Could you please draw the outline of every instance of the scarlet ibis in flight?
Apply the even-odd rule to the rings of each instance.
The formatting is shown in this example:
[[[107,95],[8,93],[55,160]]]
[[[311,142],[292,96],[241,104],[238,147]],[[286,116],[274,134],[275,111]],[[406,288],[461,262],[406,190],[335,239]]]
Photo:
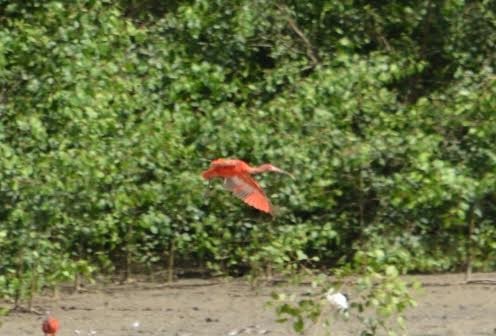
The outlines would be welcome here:
[[[42,331],[44,332],[45,336],[55,336],[56,333],[59,329],[59,321],[53,317],[47,312],[47,315],[42,324]]]
[[[256,167],[252,167],[242,160],[234,159],[221,159],[212,160],[210,168],[202,173],[203,178],[209,180],[216,177],[224,179],[224,187],[246,203],[251,206],[261,211],[272,214],[273,210],[270,202],[263,190],[257,182],[251,175],[266,172],[274,172],[286,174],[292,177],[291,174],[281,169],[270,164],[263,164]]]

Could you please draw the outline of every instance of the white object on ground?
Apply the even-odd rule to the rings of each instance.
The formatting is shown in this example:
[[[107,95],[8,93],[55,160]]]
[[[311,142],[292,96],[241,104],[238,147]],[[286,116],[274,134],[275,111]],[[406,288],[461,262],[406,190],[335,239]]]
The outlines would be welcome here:
[[[327,292],[326,296],[325,296],[328,302],[339,310],[344,311],[348,310],[349,306],[347,295],[339,292],[334,292],[334,291],[333,287]]]

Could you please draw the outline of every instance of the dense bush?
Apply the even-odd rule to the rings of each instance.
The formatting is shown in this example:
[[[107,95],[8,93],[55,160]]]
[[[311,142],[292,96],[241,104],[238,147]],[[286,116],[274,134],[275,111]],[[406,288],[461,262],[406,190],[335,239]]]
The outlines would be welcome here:
[[[471,260],[478,269],[494,268],[496,241],[495,217],[496,115],[495,47],[496,41],[496,9],[491,1],[390,1],[386,3],[365,1],[179,1],[131,1],[80,0],[74,1],[0,1],[0,251],[0,294],[21,299],[44,286],[73,278],[76,273],[95,271],[129,272],[136,266],[154,267],[171,261],[171,252],[183,265],[208,265],[230,273],[272,261],[282,267],[300,262],[322,267],[351,260],[357,251],[380,249],[392,252],[388,262],[400,266],[404,272],[454,270]],[[246,207],[218,186],[205,198],[206,186],[198,174],[216,157],[238,157],[254,164],[269,161],[297,175],[294,181],[270,175],[260,181],[278,208],[278,216],[271,218]]]

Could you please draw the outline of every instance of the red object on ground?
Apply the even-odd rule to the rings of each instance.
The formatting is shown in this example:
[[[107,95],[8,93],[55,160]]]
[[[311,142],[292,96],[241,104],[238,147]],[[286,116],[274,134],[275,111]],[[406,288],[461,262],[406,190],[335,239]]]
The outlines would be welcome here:
[[[42,331],[44,332],[45,336],[55,336],[55,335],[59,329],[60,325],[58,320],[51,316],[47,316],[43,322],[42,325]]]

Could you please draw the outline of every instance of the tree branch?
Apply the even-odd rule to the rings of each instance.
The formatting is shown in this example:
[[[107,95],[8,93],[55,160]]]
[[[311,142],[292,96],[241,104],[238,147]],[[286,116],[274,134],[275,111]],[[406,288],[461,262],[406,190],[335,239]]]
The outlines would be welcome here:
[[[277,5],[279,9],[287,14],[287,21],[289,26],[293,32],[297,34],[304,44],[306,49],[306,53],[311,62],[312,68],[319,64],[319,60],[315,52],[315,48],[313,46],[310,41],[299,27],[296,22],[291,16],[290,12],[287,6]]]

